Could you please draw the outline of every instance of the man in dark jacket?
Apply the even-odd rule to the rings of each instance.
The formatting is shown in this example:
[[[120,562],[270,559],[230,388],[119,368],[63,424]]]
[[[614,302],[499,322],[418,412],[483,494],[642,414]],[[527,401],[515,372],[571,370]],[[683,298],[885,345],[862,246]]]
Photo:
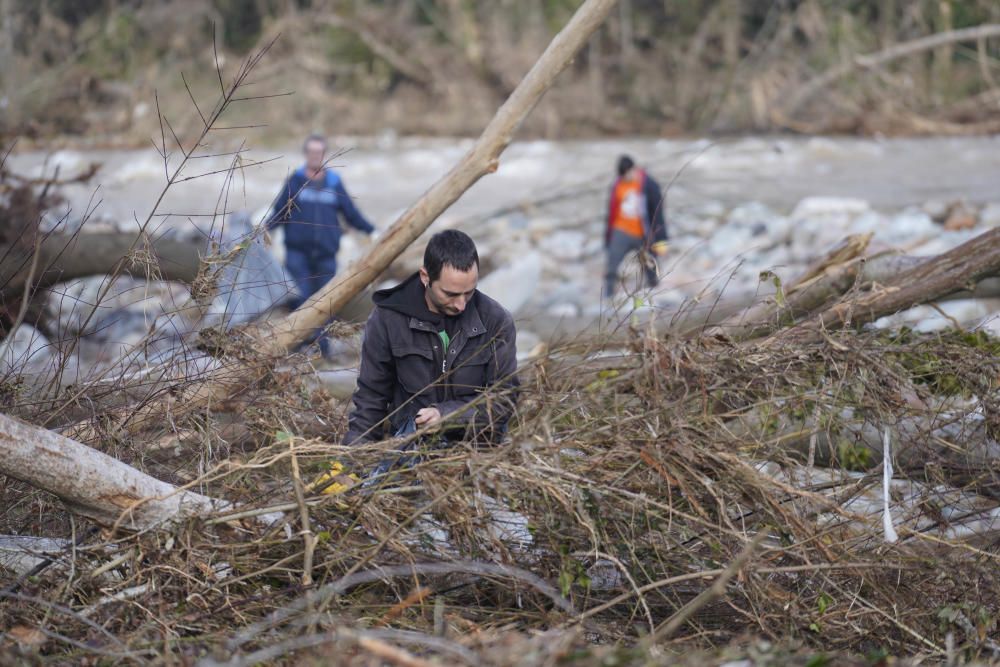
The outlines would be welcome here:
[[[447,437],[495,441],[504,433],[516,400],[516,333],[512,317],[500,304],[476,290],[480,263],[474,241],[461,231],[449,230],[433,235],[425,251],[422,269],[396,287],[376,292],[373,299],[376,306],[368,320],[363,335],[360,371],[345,443],[377,440],[395,433],[412,418],[418,427],[441,424]]]
[[[659,184],[643,170],[636,166],[631,157],[625,155],[619,158],[617,169],[618,177],[611,189],[607,217],[605,244],[607,256],[604,290],[604,298],[613,299],[619,280],[618,270],[622,262],[629,253],[638,252],[644,264],[647,285],[654,288],[658,282],[656,263],[650,255],[662,255],[666,252],[667,230],[664,218],[664,201]]]
[[[276,198],[273,208],[273,214],[267,225],[268,231],[279,225],[284,225],[284,241],[286,249],[286,269],[297,285],[298,295],[290,304],[293,308],[299,306],[322,287],[336,274],[338,253],[342,234],[340,216],[351,226],[369,235],[376,230],[355,207],[339,176],[325,165],[327,142],[322,136],[312,135],[306,139],[303,147],[306,163],[289,177]]]

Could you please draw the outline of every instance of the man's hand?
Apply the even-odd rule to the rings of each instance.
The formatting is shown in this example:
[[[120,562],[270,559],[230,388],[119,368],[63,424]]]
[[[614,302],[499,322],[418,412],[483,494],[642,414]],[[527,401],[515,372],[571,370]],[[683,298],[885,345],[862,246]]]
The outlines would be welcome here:
[[[262,236],[262,240],[265,248],[270,249],[273,243],[272,238],[268,230],[264,229]]]
[[[416,426],[421,427],[435,425],[441,421],[442,417],[440,411],[434,407],[428,407],[420,410],[416,413],[415,422]]]
[[[651,245],[651,250],[654,255],[661,258],[665,256],[668,252],[669,246],[667,241],[657,241]]]

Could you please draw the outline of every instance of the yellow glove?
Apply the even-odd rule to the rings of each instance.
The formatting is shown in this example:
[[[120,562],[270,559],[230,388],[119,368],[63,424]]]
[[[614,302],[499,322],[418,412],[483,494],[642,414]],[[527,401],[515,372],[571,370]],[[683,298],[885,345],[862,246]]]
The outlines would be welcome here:
[[[667,241],[657,241],[651,245],[650,249],[653,254],[658,257],[662,257],[666,255],[669,247]]]
[[[345,474],[345,467],[340,461],[331,461],[329,464],[329,470],[321,475],[308,487],[310,491],[314,491],[318,490],[325,495],[335,495],[343,493],[351,488],[361,480],[355,473]]]

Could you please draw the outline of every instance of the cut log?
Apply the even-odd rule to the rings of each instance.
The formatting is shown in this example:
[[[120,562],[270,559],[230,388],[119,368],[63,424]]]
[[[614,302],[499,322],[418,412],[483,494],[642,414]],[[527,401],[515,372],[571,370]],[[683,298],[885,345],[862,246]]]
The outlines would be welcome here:
[[[73,440],[4,415],[0,415],[0,473],[56,495],[64,501],[70,509],[103,525],[138,530],[177,520],[226,508],[229,503],[181,489],[152,477],[105,454]]]

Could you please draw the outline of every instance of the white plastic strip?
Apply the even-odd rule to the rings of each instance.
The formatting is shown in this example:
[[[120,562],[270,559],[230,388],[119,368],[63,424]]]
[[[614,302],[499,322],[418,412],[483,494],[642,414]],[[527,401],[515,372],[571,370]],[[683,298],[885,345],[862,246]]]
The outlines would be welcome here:
[[[884,431],[883,440],[883,501],[884,505],[883,514],[883,520],[884,538],[887,543],[894,543],[898,541],[898,536],[894,528],[890,508],[890,486],[893,475],[893,471],[891,457],[891,445],[890,432],[887,426]]]

